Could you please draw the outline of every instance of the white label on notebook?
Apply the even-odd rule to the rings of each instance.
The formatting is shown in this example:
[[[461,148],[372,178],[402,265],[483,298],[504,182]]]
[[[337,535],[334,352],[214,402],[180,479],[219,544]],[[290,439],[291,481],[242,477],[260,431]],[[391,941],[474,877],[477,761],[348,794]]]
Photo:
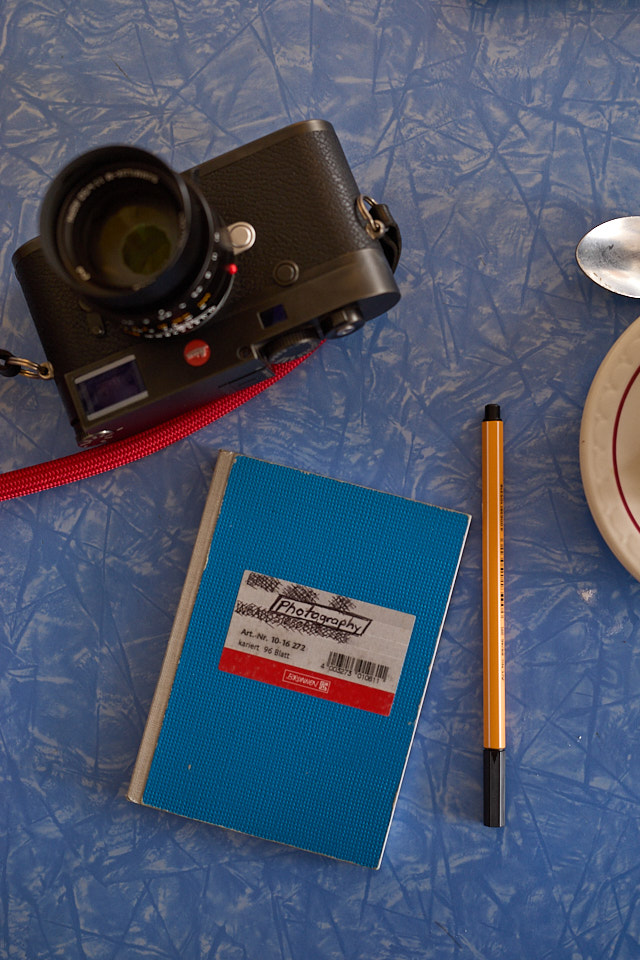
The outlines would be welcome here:
[[[223,671],[384,715],[390,713],[415,620],[415,616],[344,596],[250,571],[244,571],[219,666]]]

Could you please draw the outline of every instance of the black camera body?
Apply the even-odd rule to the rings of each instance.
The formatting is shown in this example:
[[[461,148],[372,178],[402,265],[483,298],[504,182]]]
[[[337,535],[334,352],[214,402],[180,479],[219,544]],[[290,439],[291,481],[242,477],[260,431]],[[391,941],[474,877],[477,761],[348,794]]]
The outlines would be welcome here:
[[[400,298],[388,257],[363,213],[360,193],[332,125],[323,120],[299,122],[177,175],[159,161],[145,167],[146,154],[133,148],[105,148],[85,155],[82,175],[74,161],[54,182],[43,204],[40,236],[18,248],[12,260],[80,447],[130,436],[195,407],[272,377],[275,365],[305,355],[321,340],[344,335],[391,308]],[[112,214],[120,201],[125,214]]]

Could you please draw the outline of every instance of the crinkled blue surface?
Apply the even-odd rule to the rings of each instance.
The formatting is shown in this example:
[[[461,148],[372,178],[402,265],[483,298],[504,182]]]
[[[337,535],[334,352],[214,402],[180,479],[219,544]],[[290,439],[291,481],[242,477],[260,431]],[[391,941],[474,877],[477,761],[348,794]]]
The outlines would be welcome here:
[[[640,720],[639,585],[607,549],[589,514],[579,475],[578,440],[582,409],[591,380],[608,349],[636,316],[636,304],[593,286],[575,266],[574,246],[594,223],[639,211],[640,7],[633,2],[490,0],[311,0],[155,0],[138,4],[121,0],[7,0],[0,14],[0,241],[2,280],[0,347],[37,359],[41,350],[9,258],[18,245],[36,235],[40,198],[61,166],[87,147],[113,142],[139,143],[182,170],[294,121],[319,116],[333,123],[362,190],[388,203],[404,231],[400,304],[350,338],[324,346],[298,370],[228,417],[146,460],[71,486],[5,503],[0,511],[1,956],[74,960],[408,960],[468,958],[499,960],[628,960],[640,952]],[[471,513],[474,519],[381,869],[373,872],[134,806],[124,799],[219,446]],[[505,420],[508,759],[506,828],[491,831],[481,824],[482,740],[480,573],[480,422],[486,402],[500,402]],[[54,385],[0,379],[1,466],[4,471],[74,452],[75,441]]]

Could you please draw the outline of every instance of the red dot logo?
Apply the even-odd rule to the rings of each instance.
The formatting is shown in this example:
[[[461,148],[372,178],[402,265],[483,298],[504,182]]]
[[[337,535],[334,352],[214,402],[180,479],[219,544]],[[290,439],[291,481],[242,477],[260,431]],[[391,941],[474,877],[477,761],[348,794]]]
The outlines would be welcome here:
[[[197,367],[202,366],[207,363],[211,355],[211,351],[209,346],[204,340],[191,340],[185,347],[183,354],[186,361],[189,365]]]

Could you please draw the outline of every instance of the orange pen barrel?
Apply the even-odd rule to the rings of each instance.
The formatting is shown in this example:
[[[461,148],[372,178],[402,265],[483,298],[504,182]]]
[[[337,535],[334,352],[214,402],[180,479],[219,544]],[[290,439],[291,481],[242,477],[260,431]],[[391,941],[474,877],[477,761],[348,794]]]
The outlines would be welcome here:
[[[485,823],[491,826],[502,826],[504,822],[504,752],[506,743],[505,728],[505,637],[504,614],[504,507],[503,484],[503,425],[498,404],[490,404],[485,407],[485,418],[482,423],[482,539],[483,607],[483,668]]]

